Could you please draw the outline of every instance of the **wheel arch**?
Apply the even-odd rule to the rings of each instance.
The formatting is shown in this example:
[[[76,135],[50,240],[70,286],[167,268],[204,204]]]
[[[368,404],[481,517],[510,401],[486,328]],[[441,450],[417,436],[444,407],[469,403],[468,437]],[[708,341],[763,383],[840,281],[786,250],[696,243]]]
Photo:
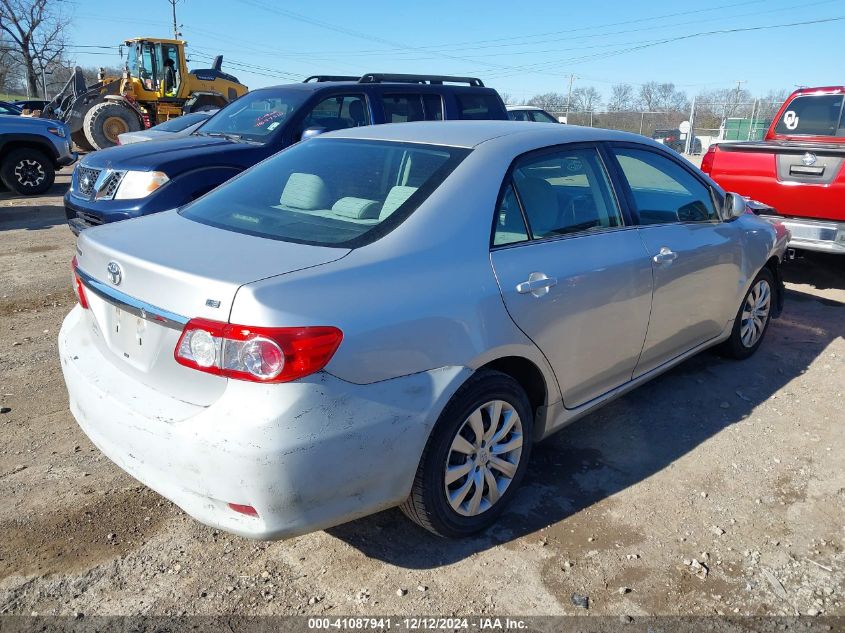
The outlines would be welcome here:
[[[768,269],[774,278],[775,284],[776,299],[772,313],[772,318],[778,318],[781,314],[784,306],[785,296],[785,289],[780,268],[781,260],[777,255],[772,255],[766,262],[763,267]]]
[[[3,160],[10,152],[20,149],[33,149],[43,152],[53,163],[55,168],[59,153],[52,144],[36,135],[30,135],[22,134],[20,135],[10,135],[0,143],[0,160]]]

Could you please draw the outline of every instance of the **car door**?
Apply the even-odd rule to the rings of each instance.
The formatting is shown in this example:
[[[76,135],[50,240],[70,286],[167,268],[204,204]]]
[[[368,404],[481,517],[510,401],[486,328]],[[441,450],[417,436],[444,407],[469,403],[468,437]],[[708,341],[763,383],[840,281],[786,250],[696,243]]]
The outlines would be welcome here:
[[[651,262],[635,227],[625,223],[620,205],[611,186],[602,156],[596,146],[571,144],[517,158],[504,183],[495,220],[491,249],[491,260],[507,310],[519,328],[531,338],[548,359],[556,374],[566,407],[575,408],[630,380],[646,336],[652,292]]]
[[[627,192],[639,225],[638,231],[652,260],[654,291],[650,323],[641,357],[634,373],[635,378],[697,346],[718,336],[736,312],[735,298],[742,280],[741,257],[741,237],[736,226],[720,221],[713,192],[707,183],[684,164],[663,152],[643,146],[617,146],[612,149],[627,187]]]

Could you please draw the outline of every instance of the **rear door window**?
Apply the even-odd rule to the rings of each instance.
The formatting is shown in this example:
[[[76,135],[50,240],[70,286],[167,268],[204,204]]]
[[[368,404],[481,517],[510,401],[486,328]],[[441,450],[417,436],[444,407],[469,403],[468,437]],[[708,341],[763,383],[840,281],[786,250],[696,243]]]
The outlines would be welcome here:
[[[518,161],[513,170],[513,181],[532,234],[535,239],[582,232],[601,230],[621,226],[623,222],[620,210],[612,191],[609,179],[597,150],[593,148],[563,149],[554,152],[528,156]],[[516,218],[508,221],[509,227],[506,233],[519,233],[513,227],[519,227]]]
[[[832,136],[845,136],[845,110],[843,106],[845,95],[807,95],[794,98],[779,119],[775,129],[776,134],[789,135]]]
[[[407,94],[386,94],[382,97],[386,123],[394,123],[429,120],[443,120],[442,100],[439,95]]]
[[[534,122],[549,123],[557,123],[557,121],[550,115],[544,111],[540,110],[531,112],[531,117]]]
[[[362,126],[370,125],[371,121],[365,98],[363,94],[349,94],[345,95],[335,95],[324,99],[317,103],[305,117],[302,124],[302,130],[314,127],[322,128],[326,131],[331,131]]]
[[[455,96],[457,101],[460,119],[473,120],[487,120],[493,118],[494,113],[498,119],[501,107],[497,100],[493,95],[482,93],[457,93]]]
[[[710,190],[689,172],[672,160],[654,152],[630,148],[615,148],[614,152],[633,195],[642,225],[684,222],[697,222],[718,221],[718,216]]]

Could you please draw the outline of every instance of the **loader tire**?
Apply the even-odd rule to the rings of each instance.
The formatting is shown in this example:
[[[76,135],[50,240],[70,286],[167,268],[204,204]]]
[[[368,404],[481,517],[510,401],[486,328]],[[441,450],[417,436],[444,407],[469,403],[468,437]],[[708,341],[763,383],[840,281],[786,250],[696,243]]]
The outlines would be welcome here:
[[[71,138],[73,142],[79,150],[89,152],[94,150],[93,146],[89,142],[85,135],[83,129],[78,130],[78,131],[71,133]]]
[[[107,102],[96,105],[87,112],[84,119],[83,127],[87,141],[97,150],[114,146],[118,144],[118,135],[125,132],[142,130],[142,123],[135,112],[118,102]]]

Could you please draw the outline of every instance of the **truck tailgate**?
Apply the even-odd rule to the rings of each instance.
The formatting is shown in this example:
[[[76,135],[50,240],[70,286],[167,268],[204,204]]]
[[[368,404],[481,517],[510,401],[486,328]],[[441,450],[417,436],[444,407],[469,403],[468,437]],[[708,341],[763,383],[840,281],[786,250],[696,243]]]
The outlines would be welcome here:
[[[845,147],[828,144],[762,141],[764,142],[730,143],[720,144],[714,158],[711,175],[724,189],[742,194],[771,206],[781,215],[840,221],[845,220]]]

